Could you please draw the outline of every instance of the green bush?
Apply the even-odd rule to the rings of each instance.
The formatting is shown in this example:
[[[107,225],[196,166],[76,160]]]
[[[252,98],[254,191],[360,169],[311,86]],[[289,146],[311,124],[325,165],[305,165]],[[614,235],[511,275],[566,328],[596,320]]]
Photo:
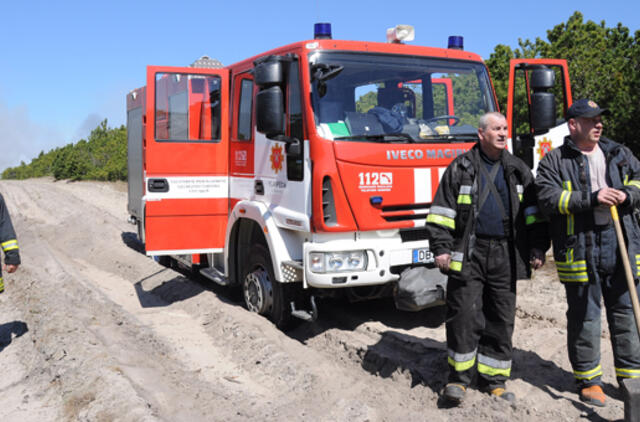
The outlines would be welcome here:
[[[62,179],[79,180],[93,180],[114,181],[127,179],[127,142],[126,129],[123,125],[118,128],[109,128],[105,119],[92,131],[87,140],[81,139],[76,143],[56,148],[46,153],[42,152],[27,165],[23,161],[18,167],[8,168],[2,172],[2,179],[23,179],[36,177],[51,176],[58,180]]]

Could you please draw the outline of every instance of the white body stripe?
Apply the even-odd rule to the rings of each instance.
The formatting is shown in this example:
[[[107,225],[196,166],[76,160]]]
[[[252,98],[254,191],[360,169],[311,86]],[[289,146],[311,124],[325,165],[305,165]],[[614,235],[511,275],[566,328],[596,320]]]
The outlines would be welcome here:
[[[148,179],[166,179],[169,187],[167,192],[149,192],[148,188],[143,200],[151,201],[165,199],[182,199],[205,198],[227,198],[229,195],[229,188],[228,177],[224,176],[183,176],[171,177],[156,176],[145,178],[145,185],[148,186]]]
[[[431,168],[414,168],[414,203],[429,203],[432,201],[431,176]]]

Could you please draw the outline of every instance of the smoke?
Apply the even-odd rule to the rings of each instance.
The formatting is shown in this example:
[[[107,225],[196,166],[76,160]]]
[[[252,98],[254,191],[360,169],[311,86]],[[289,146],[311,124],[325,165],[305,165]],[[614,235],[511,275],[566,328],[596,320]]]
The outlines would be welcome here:
[[[105,119],[99,115],[95,113],[90,113],[85,119],[78,129],[76,130],[74,138],[74,142],[83,139],[87,140],[92,131]]]
[[[42,151],[46,152],[55,147],[63,144],[63,138],[61,133],[56,128],[38,124],[30,118],[28,110],[25,106],[21,106],[14,108],[9,108],[5,103],[0,101],[0,172],[9,167],[19,166],[22,160],[27,164]]]
[[[30,116],[28,108],[24,106],[9,108],[4,102],[0,101],[0,173],[7,168],[19,166],[21,162],[28,164],[42,152],[46,153],[53,149],[88,138],[92,130],[96,128],[103,119],[100,115],[93,113],[89,114],[75,131],[71,131],[72,135],[64,135],[60,129],[49,125],[36,123]]]

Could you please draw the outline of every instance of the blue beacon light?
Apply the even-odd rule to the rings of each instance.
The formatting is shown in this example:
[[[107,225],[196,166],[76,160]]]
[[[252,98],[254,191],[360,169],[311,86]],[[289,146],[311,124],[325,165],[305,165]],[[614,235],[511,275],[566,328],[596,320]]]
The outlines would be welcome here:
[[[463,37],[461,36],[449,36],[448,39],[448,48],[450,49],[454,49],[463,50]]]
[[[314,39],[330,39],[332,38],[331,29],[331,24],[329,23],[315,23],[314,26]]]

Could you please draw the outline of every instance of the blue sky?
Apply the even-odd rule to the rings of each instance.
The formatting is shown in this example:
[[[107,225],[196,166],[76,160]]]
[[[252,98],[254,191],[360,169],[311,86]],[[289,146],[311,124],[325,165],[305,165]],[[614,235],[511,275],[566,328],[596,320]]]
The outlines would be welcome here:
[[[125,124],[125,95],[132,89],[145,84],[145,66],[150,65],[185,66],[203,55],[209,55],[227,65],[280,45],[312,38],[314,22],[331,22],[335,39],[385,41],[385,29],[402,23],[415,26],[416,38],[411,44],[445,47],[448,35],[463,35],[466,49],[488,58],[497,43],[517,47],[518,38],[546,38],[546,31],[567,20],[578,9],[587,20],[604,21],[609,28],[621,23],[633,33],[640,29],[640,2],[624,0],[568,2],[543,0],[532,2],[427,1],[319,0],[225,1],[176,1],[116,0],[100,2],[74,0],[17,2],[4,0],[1,9],[0,50],[0,169],[30,161],[40,153],[84,138],[106,117],[111,127]]]

